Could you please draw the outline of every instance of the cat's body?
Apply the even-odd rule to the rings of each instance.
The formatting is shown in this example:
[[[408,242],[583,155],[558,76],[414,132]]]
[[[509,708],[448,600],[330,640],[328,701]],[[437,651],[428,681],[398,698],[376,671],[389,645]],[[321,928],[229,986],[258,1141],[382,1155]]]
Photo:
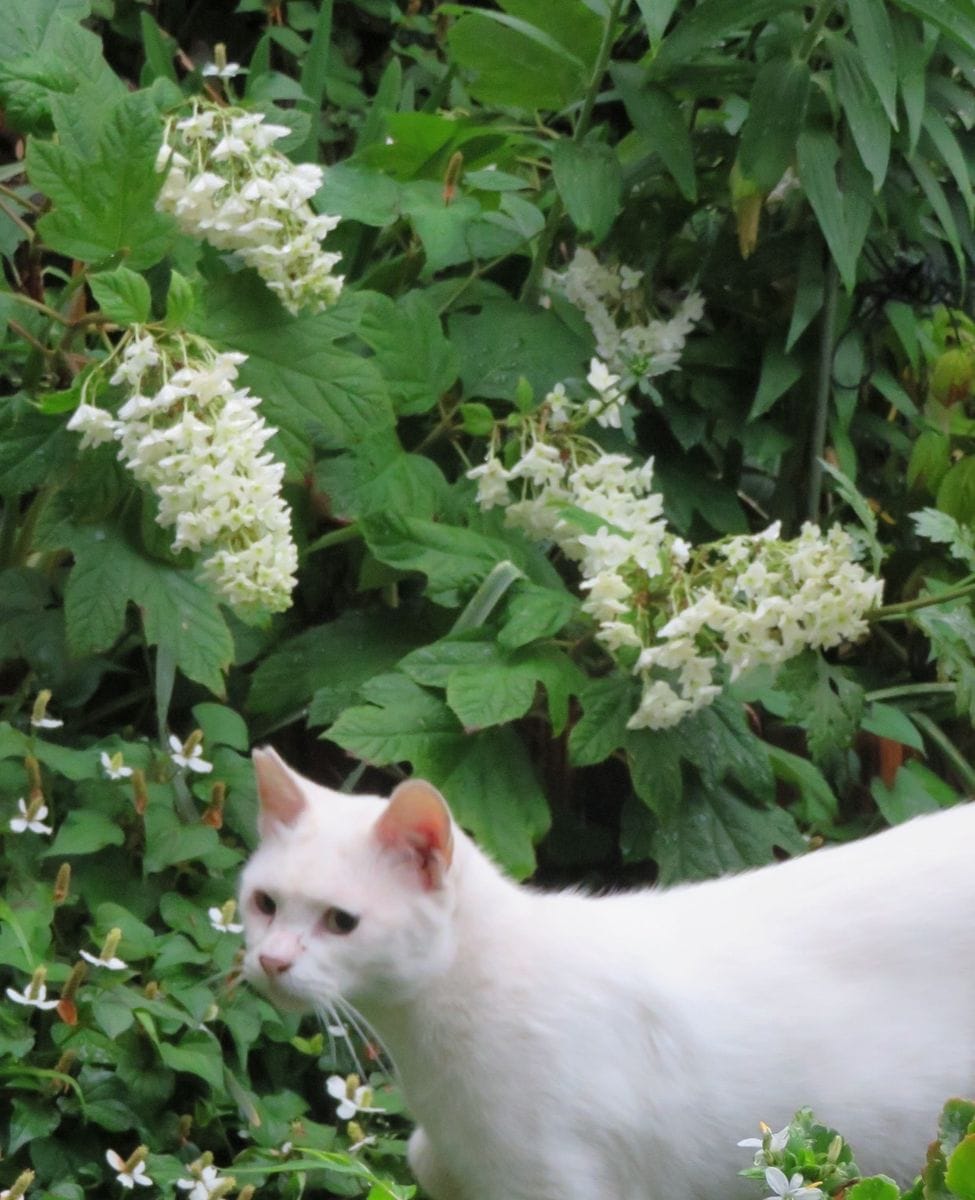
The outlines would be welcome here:
[[[942,1103],[950,1094],[975,1094],[975,804],[921,819],[868,840],[712,883],[599,897],[530,891],[506,880],[461,832],[444,825],[433,790],[419,782],[402,785],[397,802],[338,795],[302,780],[269,754],[258,757],[266,836],[245,872],[242,890],[248,945],[246,972],[282,1003],[310,1008],[327,995],[344,995],[373,1025],[390,1051],[419,1130],[411,1144],[411,1164],[434,1200],[712,1200],[755,1191],[735,1176],[751,1157],[735,1145],[763,1120],[777,1128],[805,1104],[849,1139],[864,1170],[884,1170],[906,1181],[919,1169]],[[353,931],[331,931],[320,923],[326,911],[358,916]],[[274,914],[259,911],[255,897],[273,896]]]

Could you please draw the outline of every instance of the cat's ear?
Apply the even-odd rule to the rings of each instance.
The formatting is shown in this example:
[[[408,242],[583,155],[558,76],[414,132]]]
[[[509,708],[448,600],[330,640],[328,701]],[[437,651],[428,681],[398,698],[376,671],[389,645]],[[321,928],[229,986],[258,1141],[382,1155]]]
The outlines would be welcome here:
[[[374,827],[375,835],[382,846],[407,857],[416,868],[424,890],[436,890],[442,887],[452,859],[453,839],[451,816],[445,800],[433,785],[421,779],[413,779],[403,782],[393,791],[386,809]]]
[[[273,833],[276,826],[292,826],[298,819],[308,804],[298,777],[271,747],[260,747],[252,752],[260,802],[259,829],[263,838]]]

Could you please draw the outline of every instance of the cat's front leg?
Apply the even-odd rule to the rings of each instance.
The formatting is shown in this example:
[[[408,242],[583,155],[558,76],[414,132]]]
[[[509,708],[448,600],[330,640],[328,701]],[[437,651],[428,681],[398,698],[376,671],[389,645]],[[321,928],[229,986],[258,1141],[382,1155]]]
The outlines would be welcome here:
[[[444,1165],[431,1144],[424,1130],[420,1126],[414,1130],[409,1140],[407,1157],[411,1170],[422,1187],[433,1200],[467,1200],[467,1195],[455,1178]]]

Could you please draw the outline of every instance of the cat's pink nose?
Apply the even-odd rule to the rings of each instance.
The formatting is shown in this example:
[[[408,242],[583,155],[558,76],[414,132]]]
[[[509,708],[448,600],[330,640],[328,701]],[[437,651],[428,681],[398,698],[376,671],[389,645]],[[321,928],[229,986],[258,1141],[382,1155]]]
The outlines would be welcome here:
[[[290,968],[293,962],[292,958],[281,955],[277,955],[268,953],[259,954],[259,962],[266,975],[271,976],[281,974]]]

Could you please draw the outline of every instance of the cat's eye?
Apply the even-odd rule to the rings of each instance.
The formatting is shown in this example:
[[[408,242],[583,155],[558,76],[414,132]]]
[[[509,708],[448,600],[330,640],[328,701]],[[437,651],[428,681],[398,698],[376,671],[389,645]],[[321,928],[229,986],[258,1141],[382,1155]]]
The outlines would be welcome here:
[[[252,897],[252,901],[257,910],[262,914],[268,916],[273,916],[276,911],[276,903],[270,895],[263,891],[255,891]]]
[[[330,932],[341,935],[348,935],[355,930],[359,923],[360,917],[338,907],[332,907],[326,910],[323,920],[326,929]]]

